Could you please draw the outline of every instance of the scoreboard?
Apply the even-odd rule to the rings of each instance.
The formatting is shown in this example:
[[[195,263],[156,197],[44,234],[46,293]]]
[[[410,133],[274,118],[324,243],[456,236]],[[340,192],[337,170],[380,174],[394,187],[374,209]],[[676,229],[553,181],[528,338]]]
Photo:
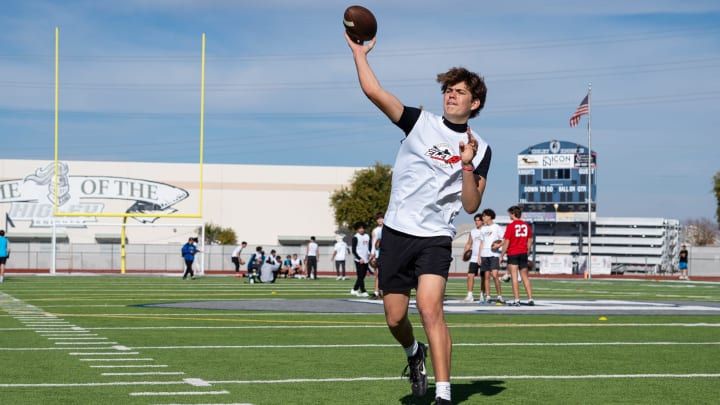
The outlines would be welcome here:
[[[518,154],[517,159],[519,192],[518,197],[519,204],[523,211],[523,217],[535,221],[588,221],[588,175],[591,175],[591,195],[592,199],[591,210],[592,220],[595,216],[596,188],[596,154],[591,152],[589,160],[587,147],[573,142],[553,140],[529,147]]]

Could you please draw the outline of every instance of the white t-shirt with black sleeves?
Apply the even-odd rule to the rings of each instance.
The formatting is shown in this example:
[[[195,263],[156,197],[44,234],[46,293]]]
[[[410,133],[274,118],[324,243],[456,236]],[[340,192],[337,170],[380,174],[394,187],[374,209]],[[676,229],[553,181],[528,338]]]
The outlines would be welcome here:
[[[402,116],[396,124],[407,134],[397,154],[393,170],[391,195],[388,209],[385,215],[385,225],[395,230],[411,235],[421,237],[446,236],[454,237],[456,232],[453,221],[461,209],[462,173],[459,145],[460,141],[467,142],[467,126],[450,123],[441,116],[415,108],[405,106]],[[471,132],[478,141],[478,151],[473,161],[474,173],[487,179],[491,158],[491,148],[475,131]]]
[[[369,263],[370,247],[370,236],[365,233],[361,234],[357,233],[353,235],[352,246],[352,252],[354,257],[354,261],[358,262],[362,259],[365,263]]]

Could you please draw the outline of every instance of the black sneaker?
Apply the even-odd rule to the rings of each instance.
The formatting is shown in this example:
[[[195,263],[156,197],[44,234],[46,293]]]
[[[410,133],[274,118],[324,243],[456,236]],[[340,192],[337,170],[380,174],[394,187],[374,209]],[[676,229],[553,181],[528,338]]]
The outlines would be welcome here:
[[[437,405],[451,405],[451,401],[438,397],[436,397],[435,400],[434,404]]]
[[[402,375],[404,377],[408,376],[411,383],[412,394],[417,397],[423,396],[427,390],[427,379],[425,361],[427,354],[427,346],[419,341],[418,343],[418,348],[416,354],[411,357],[408,357],[408,364],[405,368]]]
[[[535,306],[535,303],[533,299],[529,299],[527,305],[530,306]]]

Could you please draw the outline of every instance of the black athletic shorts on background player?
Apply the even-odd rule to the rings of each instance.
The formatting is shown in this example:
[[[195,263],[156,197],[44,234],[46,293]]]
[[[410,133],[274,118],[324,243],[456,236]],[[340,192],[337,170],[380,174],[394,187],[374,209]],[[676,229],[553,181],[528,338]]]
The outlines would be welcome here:
[[[447,279],[452,258],[452,239],[448,236],[426,237],[417,237],[394,230],[385,224],[380,245],[379,266],[382,270],[379,274],[379,288],[386,293],[405,293],[417,287],[419,276],[425,274],[434,274],[439,275]]]
[[[479,264],[476,262],[470,262],[468,266],[468,274],[470,274],[477,275],[478,273],[479,268]]]
[[[510,265],[517,265],[519,269],[527,269],[528,267],[528,253],[523,253],[525,254],[509,255],[508,256],[507,264]]]
[[[499,270],[499,257],[493,256],[489,257],[481,257],[480,266],[480,271],[482,272],[494,270]]]

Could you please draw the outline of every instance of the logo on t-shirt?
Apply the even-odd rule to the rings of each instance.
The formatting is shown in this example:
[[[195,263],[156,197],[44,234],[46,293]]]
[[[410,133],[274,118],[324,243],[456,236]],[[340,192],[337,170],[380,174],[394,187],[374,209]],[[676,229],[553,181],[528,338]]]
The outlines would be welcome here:
[[[439,167],[446,168],[450,168],[453,164],[461,161],[461,157],[458,155],[454,155],[454,151],[452,151],[449,145],[445,143],[432,146],[425,154],[425,155],[430,157],[435,165]]]

